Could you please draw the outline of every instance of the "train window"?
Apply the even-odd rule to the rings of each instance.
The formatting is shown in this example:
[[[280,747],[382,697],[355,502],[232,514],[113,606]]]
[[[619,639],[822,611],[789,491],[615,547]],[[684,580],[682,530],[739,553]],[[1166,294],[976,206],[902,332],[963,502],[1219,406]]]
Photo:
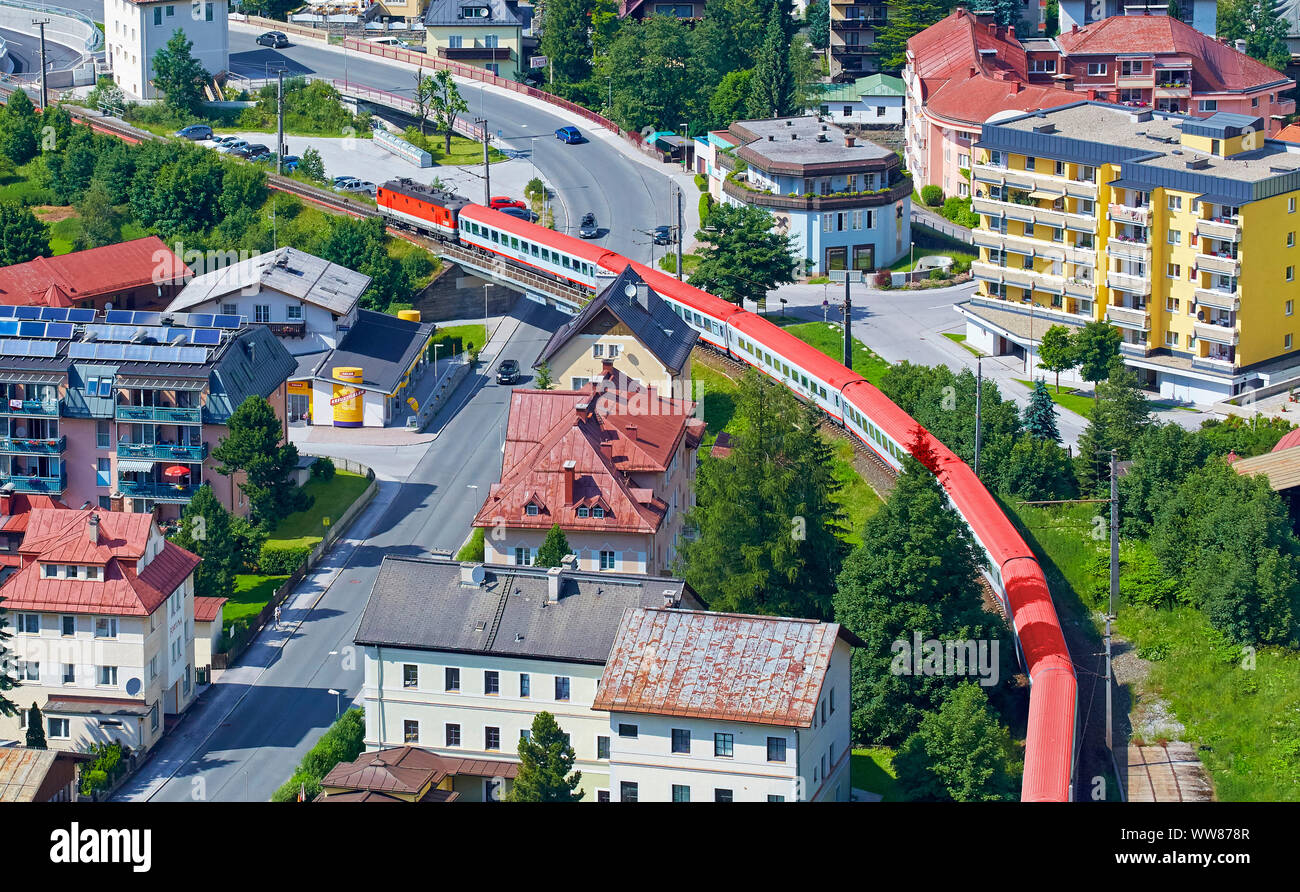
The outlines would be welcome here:
[[[769,366],[773,365],[772,357],[771,354],[764,352],[763,356],[765,361]]]
[[[500,235],[498,231],[492,229],[491,234],[491,240],[495,243],[500,243]]]
[[[805,390],[806,389],[810,389],[810,385],[807,377],[801,374],[800,379]]]
[[[519,238],[511,236],[510,240],[511,248],[518,251],[520,247]]]
[[[540,253],[538,245],[532,243],[531,248],[532,257],[538,257]]]
[[[562,259],[564,260],[562,265],[566,268],[572,268],[571,258],[565,254]]]

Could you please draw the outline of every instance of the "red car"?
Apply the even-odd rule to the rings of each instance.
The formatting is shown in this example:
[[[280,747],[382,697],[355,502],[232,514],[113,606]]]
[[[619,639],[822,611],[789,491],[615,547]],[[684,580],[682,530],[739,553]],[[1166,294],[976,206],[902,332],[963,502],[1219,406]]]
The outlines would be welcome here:
[[[521,201],[504,196],[495,196],[490,199],[489,206],[495,210],[500,210],[506,208],[515,208],[526,209],[526,205]]]

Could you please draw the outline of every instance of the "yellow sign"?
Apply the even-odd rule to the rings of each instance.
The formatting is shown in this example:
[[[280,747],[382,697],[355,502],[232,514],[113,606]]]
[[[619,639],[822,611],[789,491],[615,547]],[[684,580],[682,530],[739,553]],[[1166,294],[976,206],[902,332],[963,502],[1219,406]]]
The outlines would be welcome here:
[[[289,381],[287,385],[287,389],[289,393],[300,394],[310,394],[311,390],[311,381]]]
[[[419,412],[419,405],[415,398],[407,398],[407,402],[411,409],[415,412]]]
[[[343,427],[358,427],[363,425],[364,411],[364,391],[358,387],[363,381],[362,369],[358,367],[335,367],[332,371],[332,377],[340,383],[333,384],[333,396],[330,402],[333,409],[333,418],[334,426]]]

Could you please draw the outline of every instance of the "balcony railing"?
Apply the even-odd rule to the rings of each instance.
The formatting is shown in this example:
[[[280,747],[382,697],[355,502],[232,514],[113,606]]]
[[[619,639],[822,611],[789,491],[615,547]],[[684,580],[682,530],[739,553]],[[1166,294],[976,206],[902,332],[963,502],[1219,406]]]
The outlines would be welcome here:
[[[1239,241],[1241,232],[1239,221],[1228,218],[1220,219],[1201,219],[1196,222],[1196,232],[1199,237],[1234,242]]]
[[[1106,306],[1106,317],[1109,322],[1126,328],[1148,332],[1151,328],[1151,318],[1147,310],[1116,306]]]
[[[66,437],[62,436],[56,439],[48,438],[31,438],[33,439],[9,437],[0,438],[0,453],[15,454],[55,455],[63,452],[66,446]]]
[[[1109,204],[1108,209],[1108,219],[1115,221],[1126,222],[1144,226],[1149,225],[1151,215],[1150,206],[1134,206],[1119,204]]]
[[[1068,294],[1087,300],[1093,299],[1094,287],[1090,281],[1048,273],[1010,267],[1004,267],[981,261],[976,261],[971,264],[972,274],[979,279],[1022,288],[1028,288],[1054,294]]]
[[[45,417],[59,417],[60,411],[58,401],[24,400],[12,400],[0,400],[0,413],[11,415],[19,415]]]
[[[7,477],[0,477],[0,485],[12,483],[18,492],[30,493],[61,494],[66,490],[67,479],[65,472],[55,477],[30,476],[14,474]]]
[[[512,50],[508,47],[437,47],[437,55],[450,60],[486,60],[503,61],[511,59]]]
[[[1239,340],[1239,332],[1233,327],[1214,324],[1196,323],[1194,327],[1194,335],[1199,340],[1205,340],[1210,342],[1235,346]]]
[[[1237,312],[1240,308],[1240,291],[1230,292],[1207,289],[1196,289],[1194,293],[1197,305]]]
[[[119,458],[132,458],[203,462],[208,457],[209,447],[207,443],[193,446],[158,444],[144,444],[121,442],[117,445],[116,453]]]
[[[1153,71],[1148,70],[1143,72],[1138,72],[1126,74],[1122,73],[1117,73],[1116,84],[1117,89],[1149,88],[1153,86],[1155,79]]]
[[[1151,348],[1144,344],[1138,344],[1125,341],[1122,341],[1119,346],[1122,354],[1140,357],[1145,357],[1150,354]]]
[[[1151,251],[1149,243],[1135,240],[1131,241],[1117,238],[1113,238],[1107,241],[1107,255],[1113,257],[1136,260],[1146,260],[1150,257]]]
[[[123,405],[116,406],[116,419],[120,421],[151,422],[191,424],[200,424],[202,419],[202,410],[197,408],[155,407],[145,406]]]
[[[980,196],[972,198],[972,209],[977,213],[1005,216],[1022,221],[1092,233],[1096,232],[1096,220],[1090,216],[1040,207],[1035,204],[1025,204]]]
[[[117,488],[122,495],[134,499],[150,499],[155,501],[168,502],[188,503],[200,487],[193,485],[185,485],[149,482],[145,483],[135,483],[119,479]]]
[[[1095,200],[1097,196],[1097,187],[1094,182],[1082,180],[1035,171],[1019,170],[988,164],[975,164],[972,169],[972,179],[994,183],[1030,191],[1042,189],[1066,194],[1070,196]]]
[[[766,207],[812,211],[871,207],[891,204],[911,194],[912,186],[910,179],[883,190],[832,195],[805,194],[792,196],[760,191],[748,188],[729,176],[723,182],[724,192],[744,203]]]
[[[1107,271],[1107,283],[1109,287],[1140,295],[1150,295],[1152,287],[1149,277],[1140,276],[1112,271]]]
[[[1158,99],[1169,98],[1186,98],[1191,96],[1192,90],[1190,84],[1171,83],[1162,85],[1158,84],[1154,87],[1153,94],[1154,98]]]
[[[1196,267],[1198,271],[1212,272],[1235,277],[1240,275],[1241,266],[1240,258],[1223,255],[1207,254],[1197,254],[1195,260]]]
[[[973,232],[974,243],[978,246],[1018,253],[1030,253],[1047,259],[1066,261],[1091,267],[1095,264],[1095,254],[1092,248],[1072,246],[1060,242],[1041,240],[1028,237],[995,232],[991,230],[978,229]]]
[[[1192,362],[1193,369],[1220,372],[1233,372],[1236,367],[1236,361],[1232,359],[1206,356],[1204,357],[1193,357]]]

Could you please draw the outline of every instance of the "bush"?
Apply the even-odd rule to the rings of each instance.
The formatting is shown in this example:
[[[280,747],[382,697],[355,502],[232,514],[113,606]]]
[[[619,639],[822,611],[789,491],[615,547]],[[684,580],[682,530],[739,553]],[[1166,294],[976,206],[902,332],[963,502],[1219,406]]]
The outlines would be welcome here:
[[[933,185],[924,185],[919,192],[923,203],[929,207],[938,207],[944,202],[944,198],[942,190],[939,186]]]
[[[275,791],[271,798],[276,802],[296,801],[300,792],[305,788],[307,801],[313,800],[320,792],[322,779],[338,764],[355,760],[364,750],[364,735],[365,731],[364,710],[357,708],[351,708],[336,720],[315,745],[306,753],[297,769],[288,781]]]
[[[258,571],[264,575],[290,575],[300,568],[313,550],[311,546],[303,545],[283,545],[275,543],[267,543],[261,547],[258,558]]]
[[[940,268],[936,268],[929,271],[928,278],[931,280],[937,281],[946,280],[952,278],[952,273],[945,269]]]
[[[707,226],[707,221],[713,206],[713,201],[712,196],[706,193],[701,195],[699,203],[699,214],[701,222],[701,227]]]
[[[329,481],[334,477],[336,470],[335,466],[331,459],[327,457],[319,457],[314,461],[310,467],[310,474],[312,479],[324,481]]]
[[[240,560],[241,572],[250,572],[254,571],[258,563],[262,547],[267,538],[267,532],[245,518],[233,514],[230,519],[231,523],[230,529]]]
[[[892,275],[890,271],[885,269],[881,269],[875,273],[872,279],[873,285],[879,289],[887,289],[892,287]]]
[[[694,180],[700,192],[707,192],[708,186],[708,180],[706,175],[702,174],[696,174]]]
[[[468,542],[456,553],[456,561],[485,561],[485,529],[480,527],[474,529]]]
[[[97,790],[104,789],[108,786],[108,776],[105,771],[97,769],[88,769],[82,771],[80,792],[84,795],[89,796]]]
[[[971,202],[969,198],[961,198],[953,196],[944,200],[939,212],[941,216],[963,227],[974,228],[980,224],[979,215],[974,213],[971,209]]]

